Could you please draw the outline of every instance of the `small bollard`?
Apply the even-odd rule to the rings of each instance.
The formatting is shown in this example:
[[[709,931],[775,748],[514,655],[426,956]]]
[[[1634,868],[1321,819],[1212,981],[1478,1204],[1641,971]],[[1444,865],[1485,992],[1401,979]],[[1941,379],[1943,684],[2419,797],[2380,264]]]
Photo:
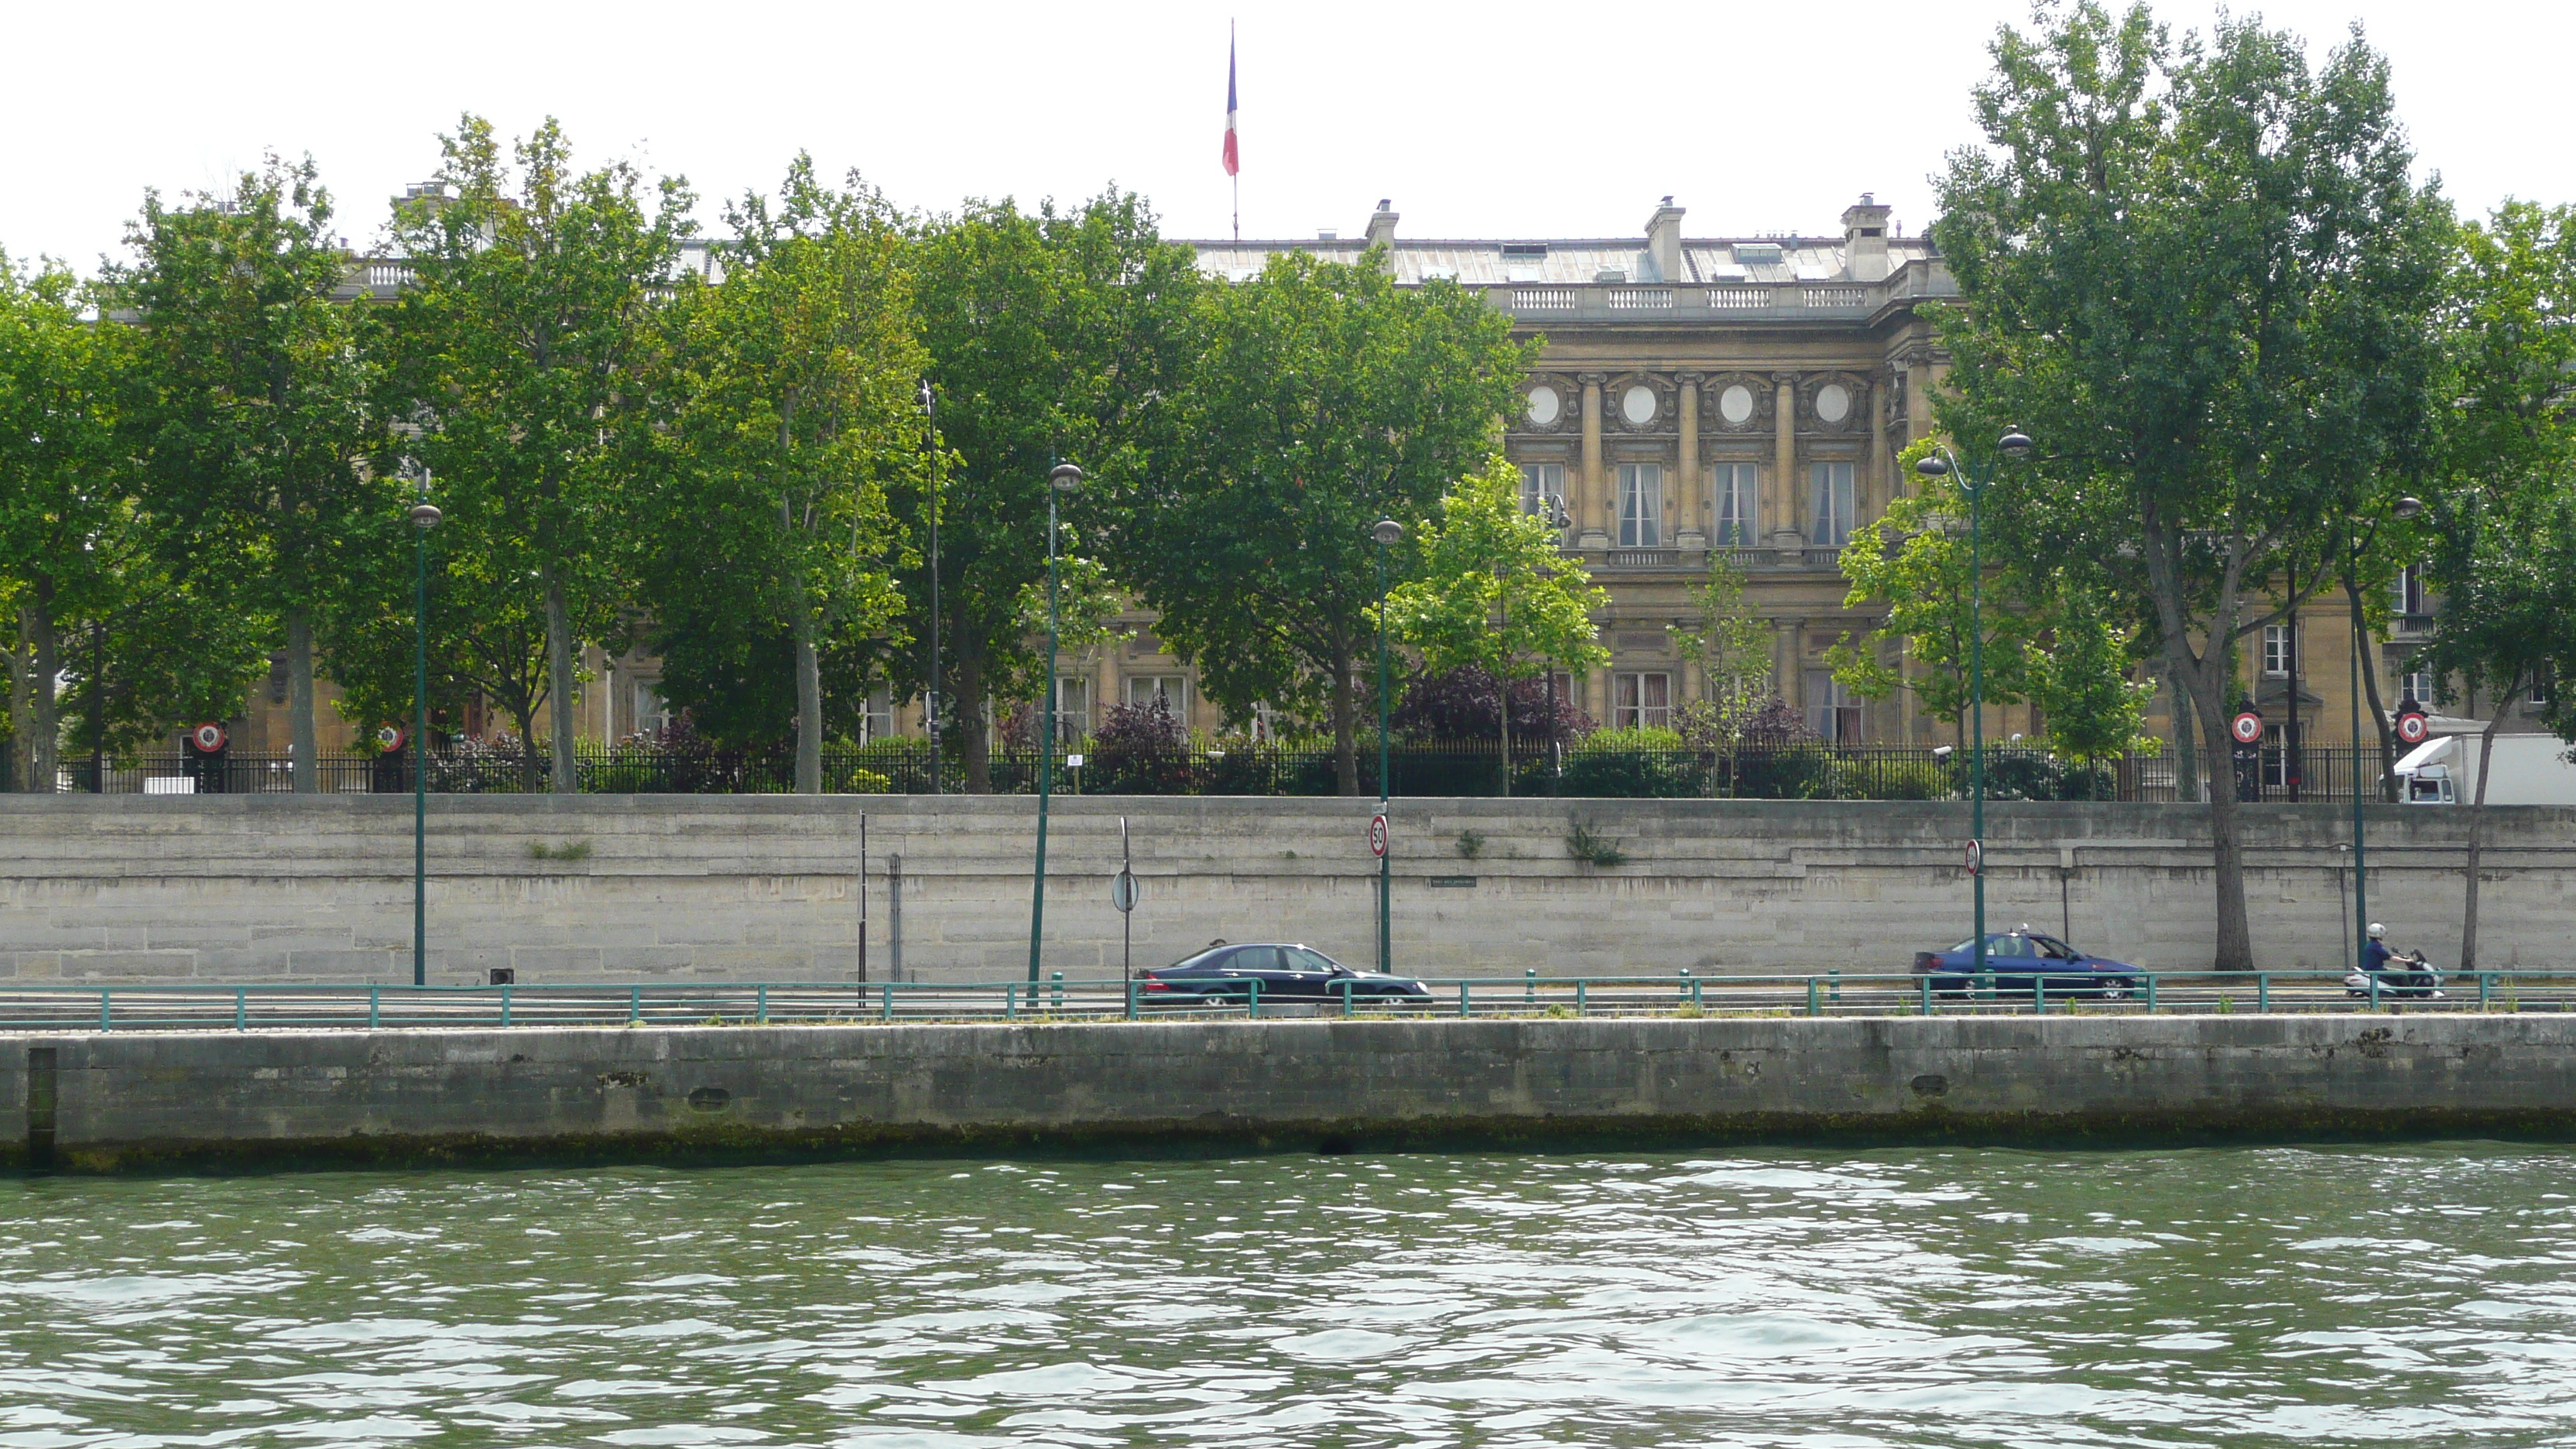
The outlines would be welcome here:
[[[1811,976],[1806,982],[1807,1014],[1810,1018],[1820,1016],[1819,985],[1817,979]]]
[[[1059,1013],[1063,1010],[1063,973],[1055,970],[1050,976],[1052,992],[1051,999],[1053,1011]]]
[[[1525,968],[1525,1003],[1534,1006],[1535,1002],[1535,981],[1537,973],[1535,968]]]
[[[1841,999],[1840,994],[1839,967],[1829,968],[1828,1001],[1838,1005]]]

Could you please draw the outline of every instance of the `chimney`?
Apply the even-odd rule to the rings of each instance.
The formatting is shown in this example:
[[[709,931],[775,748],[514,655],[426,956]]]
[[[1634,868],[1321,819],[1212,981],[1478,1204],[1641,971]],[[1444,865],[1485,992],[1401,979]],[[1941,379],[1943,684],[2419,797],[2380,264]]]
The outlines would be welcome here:
[[[1891,208],[1876,204],[1872,193],[1863,193],[1860,201],[1843,212],[1846,270],[1852,281],[1870,283],[1884,280],[1891,271],[1888,241],[1888,231]]]
[[[1365,230],[1365,243],[1370,246],[1385,245],[1393,247],[1399,214],[1392,210],[1390,199],[1381,199],[1367,223]]]
[[[1647,248],[1649,259],[1656,274],[1651,280],[1669,283],[1683,279],[1681,225],[1684,209],[1675,205],[1672,196],[1666,195],[1649,221],[1647,228]]]

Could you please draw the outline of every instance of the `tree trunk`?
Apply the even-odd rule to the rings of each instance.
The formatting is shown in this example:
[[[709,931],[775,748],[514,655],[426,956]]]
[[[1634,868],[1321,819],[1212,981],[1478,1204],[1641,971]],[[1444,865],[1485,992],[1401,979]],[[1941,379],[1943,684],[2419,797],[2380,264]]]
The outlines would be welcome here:
[[[1503,677],[1499,691],[1501,756],[1501,796],[1508,799],[1511,794],[1511,737],[1509,713],[1511,680]]]
[[[822,794],[821,747],[823,725],[818,656],[811,608],[799,608],[795,628],[795,659],[797,714],[797,733],[795,763],[795,791],[801,794]]]
[[[578,790],[575,744],[573,643],[567,602],[560,571],[550,563],[545,570],[545,607],[548,661],[548,688],[551,746],[550,792],[570,795]]]
[[[17,721],[23,771],[16,777],[20,792],[54,794],[59,766],[60,703],[56,687],[61,668],[59,637],[50,608],[51,588],[39,585],[36,600],[21,610],[22,647],[28,660],[24,686],[27,705],[20,711],[13,696],[13,721]]]
[[[1354,690],[1352,652],[1344,642],[1336,640],[1330,703],[1333,723],[1338,791],[1345,796],[1361,795],[1357,770]],[[1382,793],[1388,782],[1380,781]]]
[[[942,705],[950,714],[951,732],[961,745],[967,794],[991,793],[991,742],[983,708],[986,686],[983,642],[971,630],[960,628],[952,632],[953,659],[948,678],[949,692]]]
[[[2467,849],[2463,932],[2458,968],[2462,973],[2475,970],[2479,918],[2483,829],[2494,738],[2512,705],[2520,699],[2522,691],[2518,684],[2501,692],[2494,704],[2492,717],[2481,734],[2478,779],[2474,792]]]
[[[289,683],[288,706],[293,767],[291,777],[294,794],[320,793],[321,777],[316,725],[312,619],[309,609],[291,609],[286,614],[286,649]]]
[[[532,695],[524,699],[503,701],[518,725],[520,745],[519,768],[522,790],[529,793],[537,793],[543,776],[535,749],[535,713],[539,699]]]
[[[2184,803],[2201,803],[2205,798],[2202,789],[2200,752],[2197,747],[2198,731],[2195,707],[2187,688],[2180,683],[2173,666],[2169,664],[2166,676],[2169,716],[2173,724],[2176,761],[2175,781],[2177,800]]]
[[[2369,713],[2378,741],[2381,767],[2379,792],[2385,803],[2398,803],[2395,773],[2395,740],[2379,685],[2373,653],[2367,644],[2366,623],[2360,589],[2354,579],[2347,575],[2342,581],[2348,598],[2351,622]]]
[[[2221,971],[2249,971],[2253,969],[2243,871],[2244,861],[2232,753],[2211,753],[2209,805],[2213,848],[2215,941],[2214,968]],[[2223,716],[2228,655],[2225,650],[2213,650],[2211,656],[2184,677],[2189,684],[2204,741],[2229,739]],[[2222,783],[2218,765],[2223,759],[2227,767]]]

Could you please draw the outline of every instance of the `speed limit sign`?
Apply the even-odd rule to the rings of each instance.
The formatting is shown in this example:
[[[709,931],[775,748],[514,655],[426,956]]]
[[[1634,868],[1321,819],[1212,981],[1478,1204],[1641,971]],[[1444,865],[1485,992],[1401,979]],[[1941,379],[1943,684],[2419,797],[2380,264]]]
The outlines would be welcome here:
[[[2409,745],[2421,744],[2429,735],[2429,726],[2426,716],[2419,711],[2410,710],[2399,714],[2396,723],[2396,731],[2399,739]]]
[[[1383,858],[1388,854],[1388,817],[1384,812],[1374,814],[1369,829],[1369,844],[1373,856]]]
[[[1965,844],[1964,861],[1966,873],[1973,877],[1981,874],[1983,850],[1981,840],[1971,839]]]
[[[190,741],[199,752],[210,754],[223,749],[228,737],[226,731],[220,723],[207,722],[194,727],[190,734]]]
[[[2231,726],[2232,737],[2240,744],[2251,745],[2258,743],[2263,738],[2264,728],[2262,715],[2249,709],[2239,713],[2234,719]]]

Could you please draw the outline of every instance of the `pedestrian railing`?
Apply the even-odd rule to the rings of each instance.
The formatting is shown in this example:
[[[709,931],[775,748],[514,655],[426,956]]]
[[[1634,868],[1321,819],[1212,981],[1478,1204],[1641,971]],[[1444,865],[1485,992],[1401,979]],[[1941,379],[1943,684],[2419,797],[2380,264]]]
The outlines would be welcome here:
[[[1323,994],[1285,995],[1248,978],[1191,994],[1113,978],[978,983],[858,982],[514,985],[471,987],[346,984],[15,986],[0,991],[0,1031],[264,1030],[310,1028],[633,1027],[1279,1018],[1285,1016],[1427,1019],[1658,1017],[1699,1018],[2081,1015],[2085,1016],[2576,1011],[2576,971],[2518,970],[2450,974],[2436,995],[2378,980],[2356,993],[2332,972],[2148,972],[2117,983],[2012,974],[1920,976],[1914,974],[1545,976],[1458,978],[1426,981],[1427,996],[1372,995],[1384,977],[1338,981]]]

